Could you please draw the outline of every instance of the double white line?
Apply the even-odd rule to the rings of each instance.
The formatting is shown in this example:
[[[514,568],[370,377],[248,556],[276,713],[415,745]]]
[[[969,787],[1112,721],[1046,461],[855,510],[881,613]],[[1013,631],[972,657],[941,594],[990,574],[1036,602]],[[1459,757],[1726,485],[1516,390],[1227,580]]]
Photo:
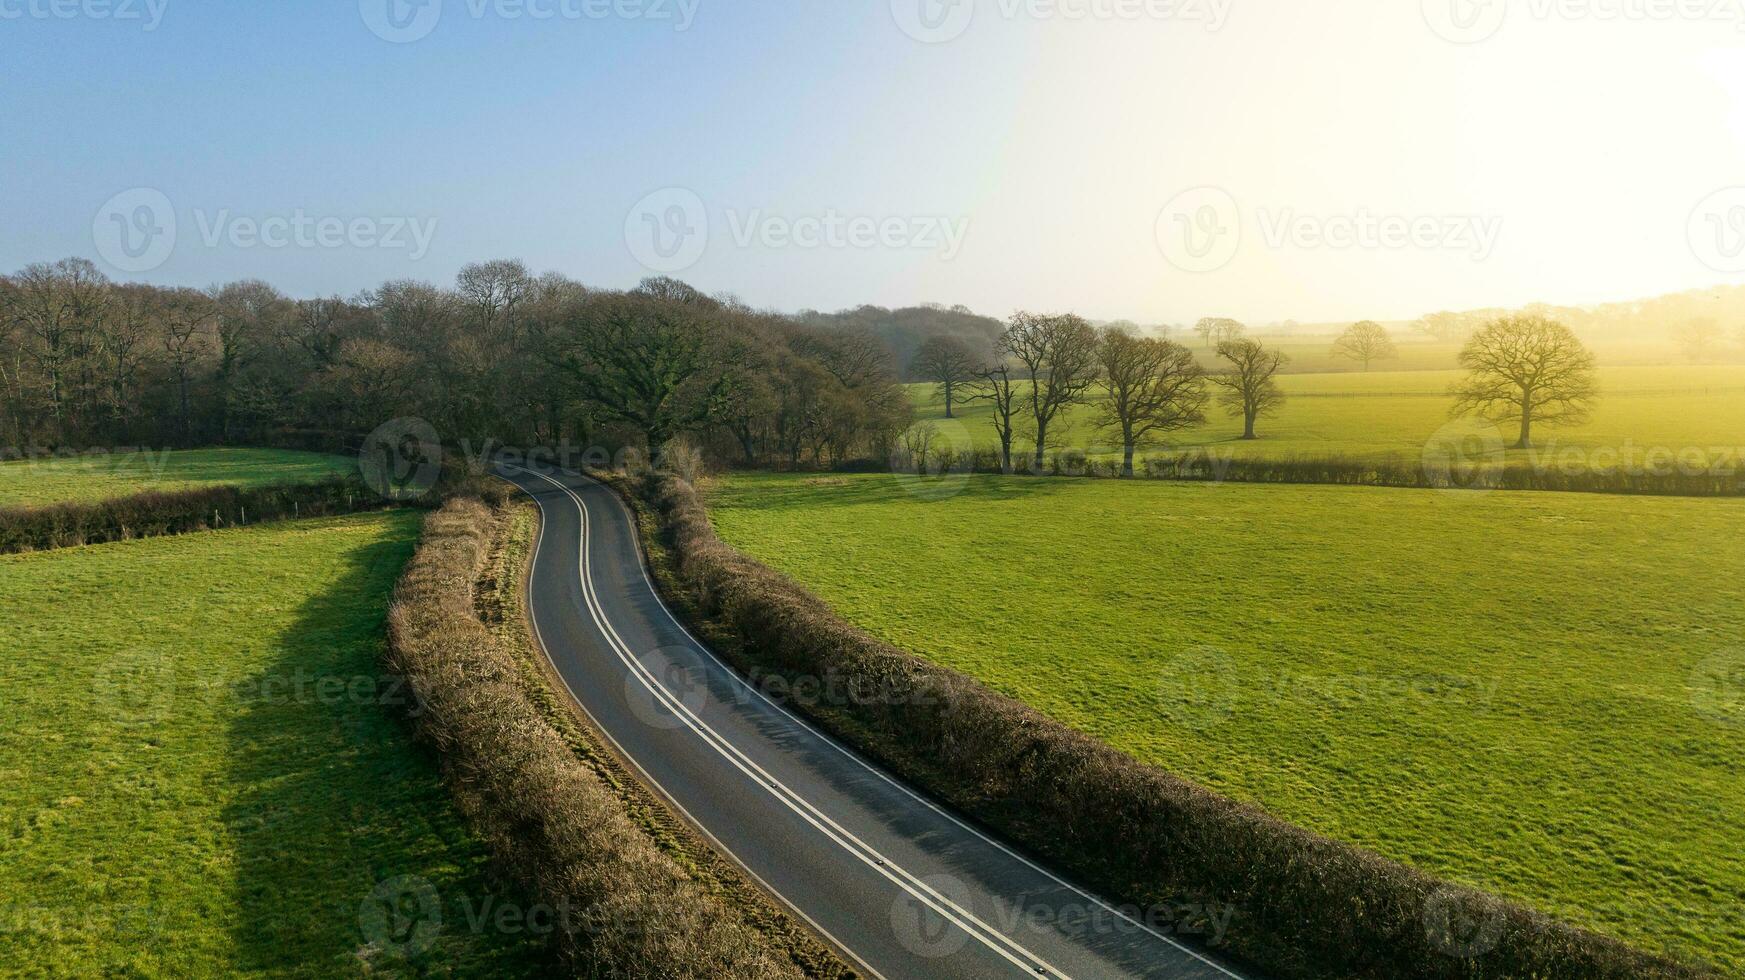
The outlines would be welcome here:
[[[1066,978],[1066,974],[983,921],[855,836],[753,761],[699,717],[662,683],[639,661],[605,615],[594,589],[590,548],[590,513],[583,499],[572,488],[538,471],[522,470],[558,488],[576,504],[581,520],[578,563],[584,598],[589,614],[613,651],[650,694],[727,761],[827,838],[1027,975]]]

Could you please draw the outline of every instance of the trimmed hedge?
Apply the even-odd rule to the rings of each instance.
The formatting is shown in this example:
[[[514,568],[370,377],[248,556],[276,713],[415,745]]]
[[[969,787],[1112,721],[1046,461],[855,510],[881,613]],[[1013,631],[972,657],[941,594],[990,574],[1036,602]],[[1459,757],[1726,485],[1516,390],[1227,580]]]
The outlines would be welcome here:
[[[409,681],[421,709],[411,721],[419,738],[438,752],[446,780],[460,808],[506,870],[539,904],[569,913],[555,917],[557,943],[578,975],[620,978],[795,978],[803,976],[791,962],[772,956],[738,914],[695,882],[630,819],[618,798],[547,723],[524,689],[516,655],[476,616],[475,580],[488,558],[498,521],[491,510],[477,500],[454,499],[427,517],[422,542],[400,581],[389,619],[389,666]]]
[[[846,698],[813,712],[870,753],[927,784],[929,790],[1107,894],[1143,906],[1186,900],[1222,903],[1237,910],[1228,947],[1283,976],[1402,978],[1678,978],[1712,976],[1704,967],[1670,962],[1477,891],[1442,881],[1358,848],[1321,837],[1144,764],[961,675],[874,639],[838,618],[828,606],[792,581],[718,540],[697,492],[681,479],[656,477],[642,489],[662,518],[678,575],[702,614],[734,636],[742,668],[755,673],[850,678],[864,690],[887,692],[877,699]]]
[[[1151,452],[1135,463],[1138,475],[1153,479],[1211,482],[1355,485],[1431,489],[1543,491],[1702,497],[1745,496],[1745,473],[1696,468],[1639,468],[1566,469],[1556,465],[1534,466],[1517,463],[1468,471],[1453,466],[1445,470],[1398,458],[1364,459],[1336,456],[1289,455],[1269,458],[1221,458],[1203,450]],[[1067,449],[1051,453],[1042,469],[1035,468],[1031,458],[1014,454],[1015,475],[1119,478],[1120,461],[1090,458],[1083,450]],[[982,450],[964,453],[934,451],[926,460],[928,472],[963,471],[997,474],[1003,472],[996,452]],[[914,473],[916,460],[898,460],[898,468]]]
[[[90,545],[138,538],[180,534],[295,517],[327,516],[383,508],[384,501],[355,479],[249,488],[218,486],[175,492],[152,492],[99,501],[0,509],[0,554]]]

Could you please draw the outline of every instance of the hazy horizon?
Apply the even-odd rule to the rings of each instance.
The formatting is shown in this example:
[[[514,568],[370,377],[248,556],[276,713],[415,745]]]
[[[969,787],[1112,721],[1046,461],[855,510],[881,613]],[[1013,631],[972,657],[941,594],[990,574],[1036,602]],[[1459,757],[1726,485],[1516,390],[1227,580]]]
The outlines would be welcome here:
[[[844,9],[715,7],[704,0],[537,0],[359,1],[311,15],[180,0],[116,4],[0,2],[12,97],[0,115],[15,144],[0,207],[12,232],[0,245],[0,271],[74,254],[94,258],[115,279],[193,286],[257,277],[297,295],[351,294],[394,278],[448,282],[464,262],[509,256],[604,287],[665,273],[781,311],[953,303],[998,317],[1016,308],[1071,310],[1095,318],[1179,323],[1218,314],[1253,322],[1407,321],[1434,310],[1621,301],[1738,283],[1745,268],[1745,36],[1741,8],[1696,5],[1689,20],[1634,3],[1354,3],[1324,11],[1274,0],[1085,0],[1070,2],[879,0]]]

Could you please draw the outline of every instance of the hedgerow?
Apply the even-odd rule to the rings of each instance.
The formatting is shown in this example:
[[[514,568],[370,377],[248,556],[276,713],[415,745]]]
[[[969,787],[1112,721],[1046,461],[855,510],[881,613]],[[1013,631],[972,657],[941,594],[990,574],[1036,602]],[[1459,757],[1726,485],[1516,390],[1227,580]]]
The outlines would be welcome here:
[[[473,585],[489,554],[496,521],[491,510],[478,500],[455,498],[427,517],[421,545],[402,576],[389,617],[389,667],[407,679],[421,709],[410,720],[418,737],[434,748],[459,807],[511,877],[542,905],[572,913],[555,917],[557,943],[578,975],[619,978],[794,978],[802,975],[792,963],[772,956],[738,914],[697,884],[623,812],[622,803],[576,755],[528,697],[515,656],[477,616]]]
[[[288,518],[329,516],[385,507],[384,501],[357,480],[336,480],[312,483],[248,488],[221,486],[170,492],[150,492],[94,502],[76,502],[0,509],[0,554],[97,544],[137,538],[179,534]]]

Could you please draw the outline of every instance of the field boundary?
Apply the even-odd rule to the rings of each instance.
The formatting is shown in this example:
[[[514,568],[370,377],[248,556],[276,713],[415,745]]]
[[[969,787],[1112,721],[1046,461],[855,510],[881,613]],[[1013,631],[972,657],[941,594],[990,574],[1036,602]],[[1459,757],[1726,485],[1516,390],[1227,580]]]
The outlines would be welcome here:
[[[1437,879],[1362,849],[1321,837],[1133,759],[967,677],[881,642],[848,624],[804,588],[725,544],[715,535],[700,495],[687,481],[669,477],[608,479],[639,507],[644,544],[663,592],[741,671],[755,677],[828,677],[827,689],[881,692],[881,696],[822,699],[794,705],[857,748],[973,818],[1116,900],[1146,908],[1183,900],[1217,903],[1238,910],[1226,948],[1282,976],[1474,978],[1677,978],[1714,976],[1709,967],[1664,959],[1468,887]]]
[[[0,508],[0,554],[14,554],[199,532],[287,519],[333,516],[384,509],[392,505],[355,478],[257,487],[227,485],[168,492],[148,492],[103,500]]]
[[[556,944],[576,975],[615,976],[799,978],[806,975],[789,951],[771,952],[768,933],[749,924],[745,914],[653,838],[646,814],[641,822],[628,810],[624,787],[611,786],[607,770],[578,752],[574,739],[587,733],[553,726],[556,707],[535,696],[545,684],[513,637],[482,619],[481,601],[496,597],[496,613],[507,618],[502,581],[488,582],[492,567],[500,568],[506,514],[473,497],[455,497],[427,516],[420,545],[400,581],[389,618],[388,668],[406,679],[421,709],[409,720],[418,738],[434,748],[455,802],[510,877],[545,907],[566,911],[557,921]],[[506,488],[493,496],[499,505],[510,497]]]
[[[1476,466],[1452,451],[1446,459],[1433,458],[1414,464],[1396,456],[1378,459],[1292,455],[1244,458],[1217,451],[1216,446],[1146,453],[1136,462],[1137,478],[1181,482],[1363,486],[1455,492],[1518,491],[1719,498],[1745,496],[1745,472],[1736,471],[1742,459],[1727,467],[1652,469],[1643,466],[1572,470],[1553,465]],[[916,477],[959,478],[975,474],[1012,477],[1122,479],[1120,460],[1094,458],[1080,449],[1052,451],[1039,469],[1031,457],[1014,452],[1012,470],[1005,470],[996,451],[951,452],[931,450],[906,457],[900,450],[892,458],[889,471]],[[843,471],[864,472],[868,466],[850,466]]]

